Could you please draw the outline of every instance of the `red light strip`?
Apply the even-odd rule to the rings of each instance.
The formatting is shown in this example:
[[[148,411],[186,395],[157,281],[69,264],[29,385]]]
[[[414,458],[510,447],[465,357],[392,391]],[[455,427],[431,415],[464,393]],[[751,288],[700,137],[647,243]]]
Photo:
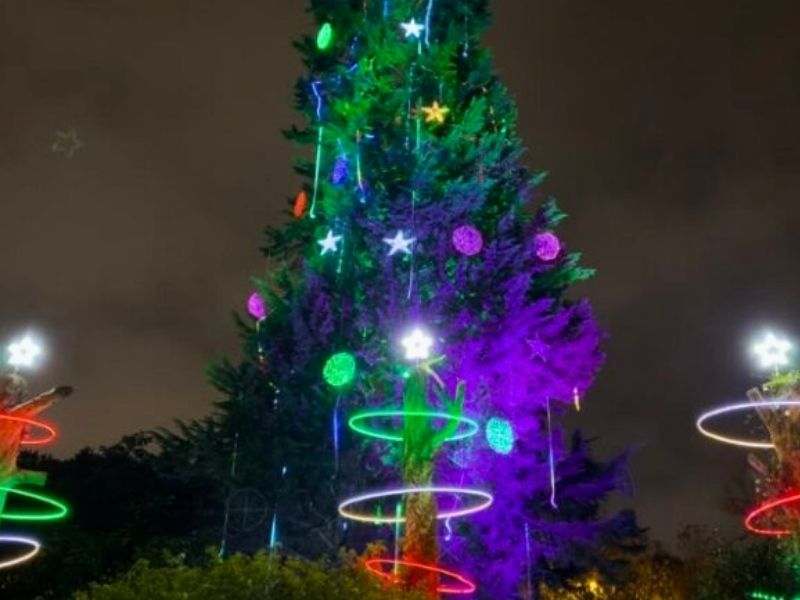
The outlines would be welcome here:
[[[0,414],[0,420],[10,421],[33,427],[42,430],[40,437],[33,438],[25,436],[20,443],[27,446],[34,446],[45,445],[55,440],[57,436],[57,431],[53,426],[43,421],[5,414]]]
[[[749,512],[745,518],[744,524],[747,529],[755,534],[767,536],[780,537],[791,535],[792,531],[787,529],[769,528],[760,527],[754,524],[758,518],[776,509],[790,505],[800,503],[800,493],[792,493],[788,495],[768,500]]]
[[[382,578],[394,582],[399,582],[398,578],[394,574],[394,568],[398,566],[407,568],[420,570],[438,574],[451,579],[456,583],[461,584],[463,587],[454,587],[452,584],[448,585],[443,584],[438,587],[436,591],[441,594],[470,594],[476,591],[476,585],[471,581],[462,575],[436,566],[423,564],[411,561],[388,559],[372,559],[365,562],[366,567],[369,571]],[[383,566],[388,566],[392,568],[390,572],[384,571]]]

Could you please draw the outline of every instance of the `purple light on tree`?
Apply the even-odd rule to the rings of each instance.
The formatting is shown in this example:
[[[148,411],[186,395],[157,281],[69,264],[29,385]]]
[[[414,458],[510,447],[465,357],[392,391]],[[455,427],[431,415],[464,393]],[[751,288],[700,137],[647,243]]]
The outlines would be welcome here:
[[[266,304],[261,294],[257,292],[253,292],[248,298],[247,307],[248,314],[257,321],[260,321],[265,319],[267,315],[267,311]]]
[[[334,165],[333,171],[331,176],[331,180],[334,185],[339,185],[343,183],[348,176],[348,161],[347,156],[343,155],[338,157]]]
[[[454,230],[452,238],[453,244],[457,251],[466,256],[474,256],[481,252],[483,245],[483,237],[479,230],[470,225],[464,225]]]
[[[558,257],[561,251],[561,243],[558,237],[554,234],[550,232],[546,232],[537,235],[535,239],[535,250],[537,257],[544,261],[553,261]]]

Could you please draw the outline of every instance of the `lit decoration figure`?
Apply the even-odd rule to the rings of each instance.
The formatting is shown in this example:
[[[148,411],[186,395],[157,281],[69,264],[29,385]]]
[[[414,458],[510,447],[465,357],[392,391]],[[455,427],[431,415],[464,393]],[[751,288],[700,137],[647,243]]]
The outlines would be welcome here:
[[[440,105],[438,101],[434,101],[432,105],[421,108],[425,116],[425,120],[427,123],[438,124],[444,124],[450,111],[449,107]]]
[[[744,526],[754,534],[766,536],[798,538],[800,520],[797,510],[800,505],[800,409],[800,371],[781,373],[779,369],[790,365],[788,354],[792,347],[790,342],[769,332],[753,349],[762,368],[773,370],[773,377],[760,386],[747,392],[749,402],[741,402],[718,407],[703,414],[697,420],[697,429],[706,436],[723,443],[746,448],[773,451],[776,459],[768,464],[752,454],[747,458],[753,471],[754,483],[761,501],[745,515]],[[743,437],[719,431],[711,422],[724,415],[755,412],[766,431],[766,436]]]
[[[407,39],[419,39],[422,33],[425,29],[425,25],[417,22],[413,17],[409,22],[402,23],[401,26]]]
[[[63,518],[67,515],[68,509],[63,503],[42,494],[20,489],[21,486],[43,486],[46,481],[46,473],[19,469],[17,463],[21,446],[41,445],[55,438],[54,427],[34,419],[38,414],[72,393],[72,388],[67,386],[58,387],[27,400],[27,382],[18,374],[10,374],[0,378],[0,521],[46,521]],[[37,541],[26,538],[0,535],[0,548],[20,545],[30,547],[30,551],[0,562],[0,568],[7,568],[28,560],[37,554],[40,546]],[[9,495],[21,497],[38,505],[39,509],[28,512],[10,511],[6,509],[6,500]]]
[[[337,252],[339,242],[344,238],[340,235],[335,235],[332,230],[329,230],[326,237],[322,239],[317,242],[321,248],[321,255],[325,255],[331,252]]]
[[[768,332],[760,342],[754,344],[753,351],[759,359],[761,367],[765,369],[776,370],[789,365],[789,353],[793,347],[792,343],[788,340],[777,336],[773,332]]]
[[[390,246],[389,252],[389,256],[393,256],[398,253],[402,253],[408,255],[412,254],[411,247],[417,239],[413,237],[407,238],[402,230],[397,232],[393,238],[384,238],[383,242]]]

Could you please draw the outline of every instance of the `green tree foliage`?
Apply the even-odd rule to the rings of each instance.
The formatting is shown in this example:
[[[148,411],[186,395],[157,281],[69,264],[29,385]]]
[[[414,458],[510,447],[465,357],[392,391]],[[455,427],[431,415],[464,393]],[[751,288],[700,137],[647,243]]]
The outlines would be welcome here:
[[[145,561],[138,562],[131,571],[113,583],[92,586],[89,591],[76,593],[74,600],[311,600],[424,600],[422,595],[404,593],[380,587],[373,577],[367,574],[352,554],[342,555],[337,563],[323,561],[311,562],[296,558],[282,558],[275,554],[260,553],[252,557],[237,555],[224,560],[214,560],[205,567],[176,566],[155,568]]]

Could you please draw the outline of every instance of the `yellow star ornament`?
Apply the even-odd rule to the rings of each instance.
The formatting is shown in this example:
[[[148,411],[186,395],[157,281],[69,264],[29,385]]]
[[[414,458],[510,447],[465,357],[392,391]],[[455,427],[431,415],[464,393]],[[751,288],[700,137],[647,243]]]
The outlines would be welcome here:
[[[423,107],[422,110],[425,115],[425,120],[427,123],[444,124],[448,114],[450,113],[450,109],[446,106],[439,105],[438,101],[434,101],[432,105],[427,107]]]

